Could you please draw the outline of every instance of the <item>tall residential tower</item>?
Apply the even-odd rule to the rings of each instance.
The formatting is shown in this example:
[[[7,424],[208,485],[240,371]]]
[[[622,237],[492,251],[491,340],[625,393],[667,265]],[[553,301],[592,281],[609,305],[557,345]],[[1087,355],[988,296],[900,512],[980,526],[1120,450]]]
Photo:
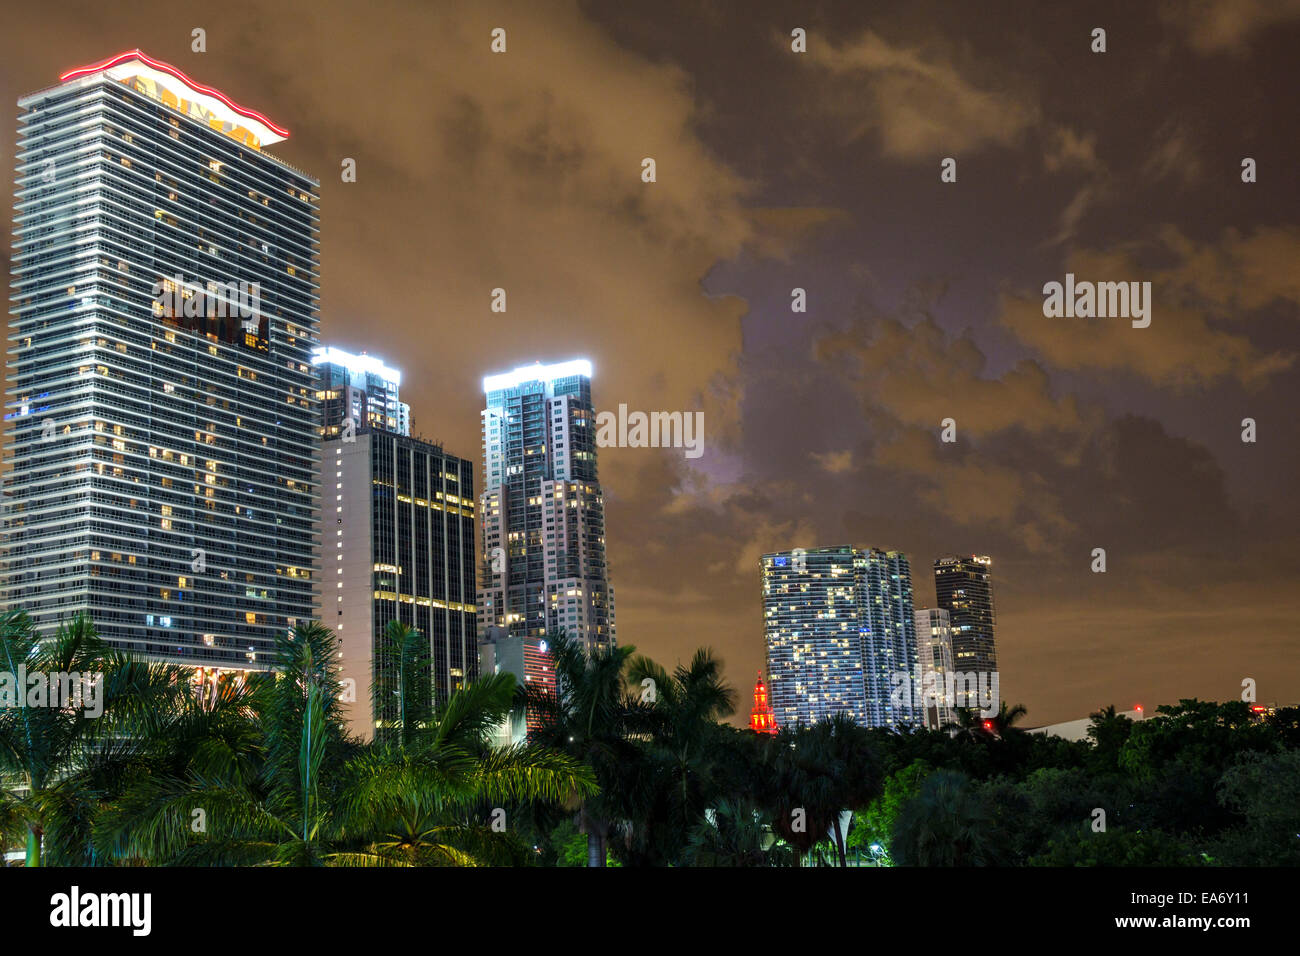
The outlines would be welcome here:
[[[909,563],[904,553],[844,546],[811,550],[798,549],[765,555],[761,559],[765,633],[771,702],[778,725],[810,724],[844,711],[866,726],[920,726],[924,717],[911,692],[911,681],[919,664]]]
[[[934,731],[956,721],[953,678],[955,668],[952,644],[952,628],[948,612],[941,608],[922,608],[915,611],[916,630],[921,667],[921,685],[919,689],[927,726]]]
[[[954,667],[961,674],[996,674],[998,667],[994,633],[995,617],[991,578],[991,557],[977,555],[961,556],[949,555],[936,559],[934,566],[937,604],[948,612],[951,626]]]
[[[591,363],[579,360],[550,365],[534,365],[483,379],[486,407],[482,413],[484,482],[481,500],[484,565],[479,594],[480,629],[499,625],[511,633],[537,638],[563,630],[590,649],[615,644],[613,593],[607,577],[603,497],[597,474],[595,418],[591,397]]]
[[[222,668],[262,667],[277,634],[313,615],[314,532],[319,504],[317,414],[310,354],[317,335],[318,181],[262,150],[288,136],[288,131],[162,62],[133,51],[64,74],[59,85],[21,98],[7,397],[5,604],[26,609],[45,634],[72,612],[87,611],[110,644],[150,657]]]

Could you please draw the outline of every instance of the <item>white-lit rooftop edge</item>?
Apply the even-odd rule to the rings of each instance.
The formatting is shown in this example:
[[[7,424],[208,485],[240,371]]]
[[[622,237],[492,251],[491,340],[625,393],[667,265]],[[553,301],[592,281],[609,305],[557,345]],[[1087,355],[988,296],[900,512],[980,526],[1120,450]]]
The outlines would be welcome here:
[[[592,363],[585,358],[547,365],[537,364],[517,368],[511,372],[487,376],[483,380],[484,393],[517,386],[530,381],[551,381],[562,378],[576,376],[584,376],[588,378],[592,377]]]
[[[355,373],[359,372],[375,374],[396,385],[401,385],[401,371],[384,365],[383,360],[367,355],[355,355],[333,346],[321,346],[313,349],[312,360],[313,365],[328,364],[335,364]]]

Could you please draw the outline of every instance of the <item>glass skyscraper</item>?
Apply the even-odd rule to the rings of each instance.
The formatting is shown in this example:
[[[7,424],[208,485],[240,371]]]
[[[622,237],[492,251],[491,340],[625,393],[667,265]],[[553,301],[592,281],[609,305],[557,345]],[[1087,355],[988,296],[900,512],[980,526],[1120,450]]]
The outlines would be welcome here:
[[[761,559],[765,633],[771,704],[779,725],[810,724],[843,711],[867,726],[919,726],[925,718],[910,686],[919,665],[909,562],[902,552],[842,546],[812,550],[801,549],[764,555]]]
[[[345,695],[344,710],[354,732],[368,738],[397,713],[389,703],[374,712],[371,693],[376,674],[394,663],[386,658],[382,637],[389,623],[396,620],[418,629],[428,643],[434,703],[440,703],[477,676],[476,537],[472,462],[449,454],[439,445],[409,436],[409,421],[396,410],[406,407],[399,400],[400,373],[372,356],[356,356],[331,346],[316,353],[323,432],[322,586],[325,623],[334,628],[341,642],[341,677],[355,693]]]
[[[310,354],[317,337],[318,180],[262,151],[288,131],[160,62],[134,51],[64,74],[59,85],[21,98],[8,367],[5,594],[7,606],[25,608],[45,633],[71,612],[86,610],[111,644],[159,659],[238,669],[262,666],[276,634],[313,615],[314,530],[319,506],[317,413]]]
[[[994,630],[996,623],[991,582],[991,557],[978,555],[962,556],[949,555],[938,558],[934,564],[937,605],[948,612],[951,625],[954,666],[956,671],[965,674],[994,674],[998,668]]]
[[[479,628],[501,626],[511,633],[540,638],[562,629],[591,648],[613,645],[615,638],[613,595],[607,576],[603,496],[597,474],[595,418],[591,397],[591,363],[579,360],[557,364],[529,366],[483,379],[486,405],[483,415],[484,486],[481,500],[484,564],[479,595]]]
[[[317,397],[320,402],[323,437],[328,438],[342,435],[349,427],[346,423],[350,420],[353,433],[364,426],[372,426],[406,435],[410,435],[410,419],[409,406],[398,399],[401,377],[399,371],[368,355],[355,355],[333,346],[315,348],[312,359],[318,375]]]

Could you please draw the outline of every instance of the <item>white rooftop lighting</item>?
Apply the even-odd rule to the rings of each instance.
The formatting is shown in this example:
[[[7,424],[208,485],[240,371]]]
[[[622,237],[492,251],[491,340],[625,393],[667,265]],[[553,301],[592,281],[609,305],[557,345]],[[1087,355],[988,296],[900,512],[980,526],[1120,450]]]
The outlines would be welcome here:
[[[356,355],[332,346],[323,346],[313,349],[312,358],[313,365],[330,364],[338,365],[354,373],[358,372],[376,374],[395,385],[400,385],[401,371],[385,365],[380,359],[366,355]]]
[[[524,383],[534,381],[551,381],[561,378],[576,376],[584,376],[588,378],[592,377],[592,363],[584,358],[565,362],[546,365],[539,363],[529,366],[520,367],[508,373],[486,376],[483,380],[484,393],[517,386]]]

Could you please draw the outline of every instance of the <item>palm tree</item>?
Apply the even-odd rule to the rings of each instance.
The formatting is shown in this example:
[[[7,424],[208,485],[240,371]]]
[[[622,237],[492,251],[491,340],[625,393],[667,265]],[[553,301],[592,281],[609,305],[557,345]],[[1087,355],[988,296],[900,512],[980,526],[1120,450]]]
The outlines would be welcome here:
[[[1104,772],[1114,773],[1119,771],[1119,755],[1134,725],[1128,717],[1118,713],[1112,704],[1090,715],[1091,721],[1087,734],[1094,745],[1088,756],[1089,765]]]
[[[984,806],[974,793],[967,777],[959,772],[940,770],[929,775],[922,784],[917,796],[904,805],[897,819],[890,851],[896,864],[915,866],[978,866],[992,864],[992,848],[989,837],[991,820]]]
[[[1023,729],[1013,726],[1027,715],[1027,708],[1022,704],[1018,704],[1008,707],[1007,701],[1001,701],[998,713],[991,718],[993,725],[993,732],[998,736],[1003,736],[1009,732],[1018,733],[1023,733]]]
[[[834,753],[823,744],[808,726],[784,726],[761,742],[765,775],[766,798],[764,802],[773,832],[780,836],[794,851],[794,866],[801,866],[817,845],[826,839],[834,821],[843,809],[835,776],[843,770]]]
[[[688,834],[683,859],[687,865],[702,867],[748,867],[787,866],[792,864],[792,852],[789,847],[774,843],[773,833],[763,824],[761,814],[753,802],[744,798],[721,798],[714,812],[695,824]]]
[[[372,702],[376,723],[376,735],[381,739],[387,737],[392,727],[400,728],[401,742],[408,745],[425,729],[433,714],[434,701],[429,644],[418,629],[395,620],[386,626],[377,657],[372,692]]]
[[[149,859],[171,863],[360,866],[470,865],[520,860],[506,837],[464,819],[469,809],[484,803],[557,798],[594,787],[589,775],[563,756],[529,747],[489,753],[482,748],[488,734],[511,705],[514,688],[510,675],[468,685],[426,719],[421,705],[422,681],[414,677],[400,683],[400,694],[414,699],[392,701],[398,717],[385,738],[364,749],[346,738],[340,714],[336,638],[326,627],[314,622],[299,625],[277,646],[278,673],[260,682],[249,695],[247,715],[260,739],[257,762],[230,759],[192,762],[180,772],[152,774],[138,783],[104,815],[96,832],[97,842],[118,859]],[[209,826],[196,835],[190,823],[198,810]],[[390,636],[409,647],[410,633],[390,628]]]
[[[813,741],[826,755],[828,765],[833,768],[833,792],[842,811],[857,811],[865,809],[879,795],[882,785],[882,776],[868,730],[846,713],[837,713],[813,726]],[[842,815],[837,813],[831,819],[831,835],[840,867],[847,866],[847,833],[842,826]]]
[[[59,625],[53,637],[42,639],[25,611],[11,610],[0,613],[0,669],[9,678],[0,694],[19,696],[0,707],[0,814],[0,832],[26,839],[26,866],[41,866],[47,849],[52,849],[57,864],[88,863],[90,822],[98,807],[98,797],[124,781],[124,770],[148,743],[130,728],[148,714],[165,713],[183,685],[183,672],[175,666],[143,663],[110,649],[99,637],[89,617],[82,613]],[[17,686],[20,674],[43,676],[49,697],[42,701],[28,701],[28,687]],[[82,700],[71,703],[62,699],[65,689],[80,689]]]
[[[631,646],[595,648],[589,655],[582,644],[561,631],[548,638],[557,680],[555,695],[531,686],[524,691],[525,704],[540,726],[529,737],[542,745],[560,750],[593,769],[600,792],[574,795],[580,831],[588,837],[588,867],[606,866],[609,834],[614,822],[625,815],[629,794],[622,784],[627,766],[635,764],[639,755],[630,737],[638,717],[626,694],[625,667],[635,648]]]
[[[987,731],[984,727],[979,711],[973,708],[956,708],[953,713],[956,719],[944,724],[941,730],[948,733],[952,738],[968,741],[976,741],[985,739]]]
[[[339,705],[340,687],[336,674],[337,642],[332,632],[317,622],[304,622],[276,640],[277,675],[256,682],[247,709],[260,737],[258,760],[251,766],[240,761],[190,763],[182,771],[145,777],[104,813],[96,828],[96,844],[114,858],[207,865],[237,864],[322,865],[329,862],[335,843],[342,838],[340,823],[332,812],[331,782],[323,771],[338,769],[347,748]]]
[[[966,740],[983,741],[1001,737],[1007,733],[1023,733],[1022,729],[1013,725],[1027,715],[1027,710],[1021,703],[1008,708],[1007,702],[1001,701],[998,713],[990,717],[983,717],[980,711],[974,708],[961,708],[956,710],[957,721],[946,724],[942,729],[954,737]]]
[[[705,807],[716,793],[715,766],[721,755],[724,733],[717,723],[735,711],[735,692],[722,678],[722,662],[708,648],[700,648],[686,665],[679,664],[671,675],[654,661],[639,655],[628,660],[627,683],[643,689],[644,709],[638,706],[643,700],[629,701],[629,707],[643,732],[647,771],[639,786],[627,788],[635,798],[626,832],[630,849],[634,844],[647,862],[666,862],[680,855],[688,831],[702,819]]]
[[[773,830],[798,852],[797,866],[823,842],[829,840],[836,865],[847,866],[847,834],[842,818],[843,812],[864,809],[880,793],[881,775],[869,730],[858,724],[850,715],[841,713],[808,726],[786,727],[764,742],[769,808]]]
[[[430,711],[423,705],[430,685],[418,671],[428,666],[419,632],[394,622],[387,630],[389,660],[400,662],[388,693],[391,712],[397,715],[388,735],[348,764],[340,806],[346,832],[366,835],[369,842],[362,852],[349,854],[346,861],[431,865],[522,862],[521,844],[474,816],[485,807],[505,813],[497,804],[554,803],[574,793],[591,795],[596,789],[593,772],[562,752],[531,743],[496,749],[489,747],[490,736],[515,705],[516,677],[508,673],[487,676],[454,693],[443,707]]]

